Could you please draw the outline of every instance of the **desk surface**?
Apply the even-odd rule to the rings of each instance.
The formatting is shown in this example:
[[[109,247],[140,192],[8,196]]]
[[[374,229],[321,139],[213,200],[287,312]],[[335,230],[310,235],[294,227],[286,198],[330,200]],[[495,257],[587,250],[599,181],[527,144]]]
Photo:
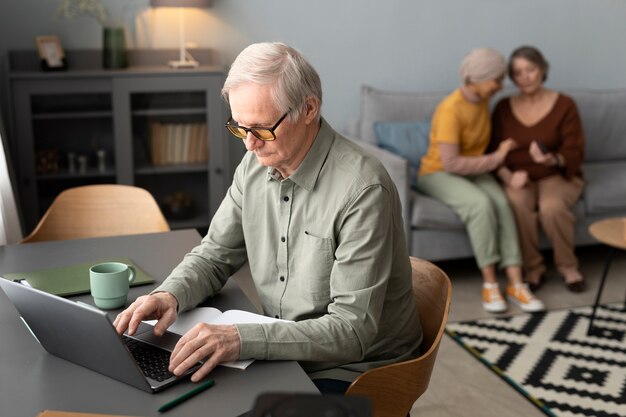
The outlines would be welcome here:
[[[589,231],[592,236],[600,242],[613,247],[626,250],[626,218],[622,217],[623,218],[611,218],[598,221],[590,225]]]
[[[192,389],[194,385],[189,381],[183,381],[157,394],[150,394],[49,354],[39,346],[22,323],[15,309],[4,293],[0,292],[0,415],[31,417],[46,409],[139,416],[158,416],[158,407]],[[155,288],[179,262],[185,253],[200,241],[200,235],[193,229],[172,232],[119,237],[36,243],[0,246],[0,274],[64,266],[99,259],[103,257],[126,256],[132,259],[158,282],[153,285],[133,287],[129,295],[129,302]],[[176,407],[170,412],[178,416],[194,416],[203,415],[233,417],[251,409],[258,394],[265,392],[317,392],[315,386],[297,363],[292,361],[256,361],[245,371],[222,367],[215,368],[210,377],[217,382],[213,388]],[[254,307],[231,278],[221,294],[205,303],[223,310],[235,308],[254,312]],[[89,294],[70,298],[94,304]],[[111,318],[117,314],[118,310],[111,312]]]

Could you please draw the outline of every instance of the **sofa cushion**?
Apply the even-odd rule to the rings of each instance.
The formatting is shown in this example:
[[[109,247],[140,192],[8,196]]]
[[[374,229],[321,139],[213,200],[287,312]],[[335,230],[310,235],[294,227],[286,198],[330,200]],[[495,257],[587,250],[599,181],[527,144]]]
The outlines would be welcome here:
[[[386,122],[389,121],[417,121],[430,120],[438,103],[449,93],[440,92],[430,93],[413,93],[384,91],[378,90],[368,86],[363,86],[361,90],[361,108],[359,120],[359,135],[360,139],[373,144],[377,143],[374,128],[374,123],[378,121]]]
[[[423,121],[419,122],[374,122],[374,129],[378,145],[382,148],[402,157],[408,161],[409,165],[410,177],[412,181],[412,185],[416,186],[417,175],[421,162],[422,156],[427,152],[429,144],[429,134],[431,125],[430,121]]]
[[[587,214],[600,214],[626,210],[626,162],[583,163],[583,173],[585,181],[585,185],[583,193],[586,206]]]
[[[585,153],[585,161],[593,162],[622,160],[626,158],[626,88],[617,90],[610,90],[566,91],[565,94],[569,95],[576,103],[582,122],[586,140]]]
[[[412,203],[411,224],[412,228],[416,228],[431,229],[464,230],[465,226],[458,215],[449,207],[443,203],[433,198],[417,192],[413,190],[411,194]]]

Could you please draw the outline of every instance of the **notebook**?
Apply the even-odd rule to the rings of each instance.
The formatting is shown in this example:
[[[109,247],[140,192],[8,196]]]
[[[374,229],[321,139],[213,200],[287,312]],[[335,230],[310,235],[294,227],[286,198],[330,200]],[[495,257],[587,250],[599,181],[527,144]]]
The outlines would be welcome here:
[[[90,292],[89,269],[93,265],[104,262],[118,262],[125,263],[134,267],[136,271],[136,279],[130,286],[149,284],[156,281],[130,259],[126,258],[109,258],[85,263],[56,268],[47,269],[25,272],[5,273],[4,278],[14,281],[26,280],[27,284],[32,287],[55,295],[66,296],[81,294]]]
[[[116,331],[106,313],[90,305],[76,302],[41,291],[16,282],[0,278],[0,286],[17,309],[23,322],[43,348],[51,354],[148,392],[157,392],[177,382],[197,370],[201,366],[199,362],[184,375],[177,377],[171,374],[166,378],[156,378],[141,370],[139,364],[120,335]],[[146,349],[152,350],[158,349],[168,357],[180,336],[169,332],[161,337],[154,336],[152,326],[145,325],[143,331],[131,337],[137,343],[146,345]]]

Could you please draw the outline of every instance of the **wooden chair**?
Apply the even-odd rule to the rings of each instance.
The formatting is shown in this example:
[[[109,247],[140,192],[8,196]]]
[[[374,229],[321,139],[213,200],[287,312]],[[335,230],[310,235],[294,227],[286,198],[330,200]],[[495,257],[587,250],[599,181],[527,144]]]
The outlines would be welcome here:
[[[55,199],[31,234],[24,238],[20,243],[27,243],[43,241],[75,239],[159,232],[170,231],[169,226],[157,203],[150,193],[144,189],[132,186],[112,184],[82,186],[68,189],[60,193]]]
[[[427,389],[443,333],[447,322],[451,301],[451,283],[447,275],[439,268],[430,262],[411,257],[413,291],[417,303],[420,321],[423,332],[423,339],[421,347],[422,355],[414,359],[369,370],[362,374],[349,386],[346,395],[358,395],[368,397],[372,402],[372,417],[407,417],[414,403]]]

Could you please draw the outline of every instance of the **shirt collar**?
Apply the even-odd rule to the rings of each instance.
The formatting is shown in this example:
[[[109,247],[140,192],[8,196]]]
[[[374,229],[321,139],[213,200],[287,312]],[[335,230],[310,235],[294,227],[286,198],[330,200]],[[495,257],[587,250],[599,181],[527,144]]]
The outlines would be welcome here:
[[[327,156],[334,141],[334,132],[328,123],[321,117],[320,128],[314,141],[307,154],[300,165],[296,170],[289,178],[293,182],[300,187],[309,191],[313,190]],[[268,167],[268,180],[283,180],[281,175],[274,167]]]

